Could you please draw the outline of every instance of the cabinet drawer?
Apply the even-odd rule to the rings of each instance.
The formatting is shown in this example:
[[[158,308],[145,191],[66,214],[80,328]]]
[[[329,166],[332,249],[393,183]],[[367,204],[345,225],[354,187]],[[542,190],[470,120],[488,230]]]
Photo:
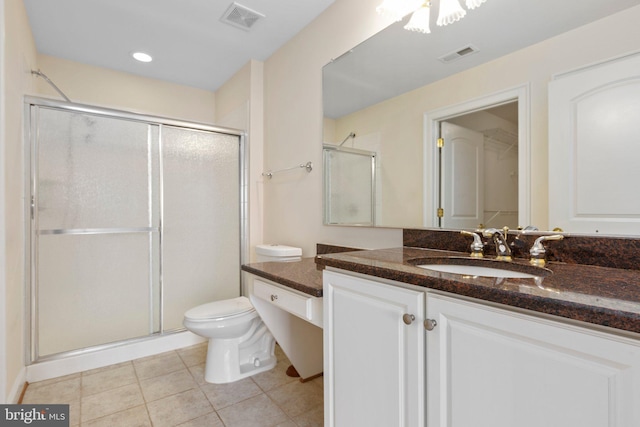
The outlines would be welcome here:
[[[307,297],[269,284],[258,280],[254,280],[253,287],[253,294],[257,297],[266,301],[282,309],[307,320],[313,320],[313,308],[312,301],[313,297],[309,296]]]

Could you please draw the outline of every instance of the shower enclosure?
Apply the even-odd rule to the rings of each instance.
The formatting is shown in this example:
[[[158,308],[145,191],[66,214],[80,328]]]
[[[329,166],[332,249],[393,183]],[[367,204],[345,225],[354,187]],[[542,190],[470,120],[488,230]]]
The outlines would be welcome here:
[[[244,140],[241,132],[198,124],[27,97],[26,103],[29,173],[27,208],[30,213],[29,282],[30,356],[32,362],[69,355],[126,341],[181,330],[184,311],[206,302],[234,297],[240,294],[240,267],[245,255],[245,192]]]
[[[372,226],[376,224],[376,153],[358,149],[347,148],[324,144],[323,149],[324,175],[324,223],[330,225],[347,225]]]

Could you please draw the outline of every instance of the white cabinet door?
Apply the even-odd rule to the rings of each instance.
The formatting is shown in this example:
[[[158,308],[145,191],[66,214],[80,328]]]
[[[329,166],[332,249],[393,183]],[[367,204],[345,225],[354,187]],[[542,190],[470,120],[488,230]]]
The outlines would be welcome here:
[[[324,271],[324,325],[325,426],[346,427],[415,427],[424,425],[424,349],[425,331],[422,324],[423,320],[425,293],[329,271]],[[405,324],[403,318],[406,313],[405,319],[411,324]]]
[[[640,427],[640,346],[637,341],[469,302],[427,294],[427,317],[437,319],[438,326],[427,334],[427,365],[428,427]]]
[[[441,130],[445,143],[443,150],[442,175],[443,183],[442,194],[444,214],[442,227],[449,228],[475,228],[484,222],[484,136],[480,133],[451,123],[441,122]]]
[[[640,94],[640,54],[636,54],[556,77],[549,85],[549,228],[559,227],[572,232],[623,234],[640,234],[640,199],[637,195],[637,186],[640,181]]]

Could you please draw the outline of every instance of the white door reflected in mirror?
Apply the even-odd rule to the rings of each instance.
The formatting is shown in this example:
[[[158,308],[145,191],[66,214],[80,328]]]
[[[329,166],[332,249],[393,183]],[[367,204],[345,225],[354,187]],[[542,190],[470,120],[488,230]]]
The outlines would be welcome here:
[[[580,233],[627,234],[640,234],[640,199],[637,195],[637,185],[640,180],[640,95],[640,54],[635,54],[558,76],[549,86],[549,224]]]

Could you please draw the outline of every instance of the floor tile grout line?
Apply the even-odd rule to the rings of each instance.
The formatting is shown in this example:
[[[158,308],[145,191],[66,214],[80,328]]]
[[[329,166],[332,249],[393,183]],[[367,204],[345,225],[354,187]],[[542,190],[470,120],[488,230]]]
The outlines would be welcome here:
[[[172,368],[169,372],[159,371],[164,373],[154,374],[145,379],[140,379],[140,365],[135,362],[145,358],[133,359],[118,367],[130,366],[133,371],[133,376],[128,384],[119,384],[100,391],[85,395],[84,387],[90,385],[86,382],[91,376],[109,372],[110,368],[89,374],[87,370],[79,373],[79,390],[78,426],[139,407],[139,405],[124,409],[90,420],[82,421],[82,409],[84,401],[94,395],[121,387],[136,385],[137,391],[142,398],[141,403],[144,407],[147,421],[153,426],[149,404],[157,400],[169,397],[192,390],[196,390],[204,396],[210,412],[195,418],[181,421],[180,423],[187,423],[199,418],[215,414],[221,425],[226,427],[227,425],[220,415],[220,411],[264,394],[270,402],[282,412],[288,422],[296,426],[300,425],[282,406],[287,402],[283,401],[280,405],[271,395],[280,388],[288,386],[297,380],[292,378],[283,379],[278,377],[285,372],[277,372],[274,378],[269,377],[259,380],[253,376],[247,377],[256,388],[257,394],[253,396],[247,397],[217,409],[207,394],[206,389],[207,382],[200,383],[200,366],[205,365],[202,361],[202,356],[195,345],[191,350],[180,349],[158,354],[148,358],[175,357],[180,361],[181,368],[177,370]],[[143,392],[142,382],[171,374],[183,369],[187,370],[188,375],[192,382],[187,390],[173,392],[169,395],[149,401]],[[298,417],[319,410],[315,406],[295,416]],[[322,383],[313,380],[314,384],[308,385],[322,389]],[[97,385],[93,381],[90,387]],[[286,358],[285,353],[279,356]],[[151,368],[148,372],[154,372]]]
[[[272,398],[267,393],[267,397],[283,412],[289,421],[290,421],[297,426],[298,425],[291,415],[289,415],[285,409]]]
[[[274,400],[268,392],[264,392],[264,393],[270,400],[277,407],[284,413],[288,420],[292,422],[295,426],[299,425],[295,421],[292,416],[290,416],[287,412],[278,402]],[[278,388],[283,387],[287,385],[292,383],[294,381],[292,381],[280,385],[269,390],[274,390]]]
[[[140,390],[144,403],[145,408],[149,421],[150,425],[153,427],[154,423],[149,409],[149,403],[166,398],[177,395],[186,391],[192,390],[196,389],[202,393],[209,404],[211,408],[213,413],[220,418],[217,412],[209,400],[204,392],[201,388],[193,374],[178,351],[174,349],[174,351],[184,366],[184,368],[191,377],[195,386],[194,388],[178,392],[150,401],[147,400],[147,398],[142,391],[141,381],[149,380],[155,378],[170,374],[178,371],[174,371],[151,377],[141,380],[138,376],[136,371],[136,376]],[[195,417],[195,418],[183,421],[179,424],[183,424],[198,418],[199,417]]]
[[[147,404],[143,404],[111,413],[95,418],[89,420],[85,420],[84,422],[80,421],[79,426],[82,427],[84,423],[85,424],[97,421],[114,415],[119,414],[138,407],[140,406],[144,406],[146,411],[147,410],[146,405]],[[151,422],[150,416],[149,419],[150,424]],[[147,416],[149,416],[148,413],[148,410],[147,412]]]
[[[85,397],[88,399],[93,398],[99,394],[104,393],[108,393],[113,392],[116,390],[121,389],[126,387],[137,386],[138,391],[142,400],[142,404],[146,404],[144,400],[144,396],[142,394],[139,383],[135,382],[123,385],[122,385],[102,391],[98,393],[92,394]],[[128,410],[134,407],[140,406],[139,404],[134,406],[125,408],[114,412],[110,412],[98,417],[85,420],[85,422],[89,422],[98,419]],[[81,396],[80,405],[80,421],[82,424],[82,412],[83,396]]]
[[[147,400],[143,392],[142,391],[140,380],[137,369],[135,367],[134,358],[131,362],[134,373],[134,375],[142,396],[144,408],[147,415],[147,418],[151,427],[153,427],[153,421],[149,409]]]
[[[136,385],[142,399],[142,405],[138,405],[133,407],[123,409],[119,411],[109,413],[97,418],[85,421],[85,423],[93,421],[127,411],[138,406],[143,406],[147,415],[150,424],[152,424],[151,418],[147,404],[147,401],[142,390],[138,373],[132,359],[126,363],[122,364],[122,367],[126,366],[130,364],[133,371],[134,381],[126,384],[121,384],[115,387],[106,389],[93,393],[85,395],[83,391],[84,387],[83,387],[85,378],[94,375],[98,375],[107,372],[112,369],[102,370],[92,374],[85,374],[89,371],[82,371],[80,377],[80,396],[79,419],[79,426],[83,425],[82,416],[82,404],[84,399],[105,392],[111,391],[115,389],[132,385]],[[120,368],[111,368],[115,370]],[[121,364],[113,364],[117,366]]]
[[[198,384],[196,380],[196,385],[198,386],[200,390],[205,396],[205,397],[212,407],[215,413],[217,414],[221,421],[222,421],[222,419],[219,414],[219,411],[245,401],[256,397],[260,395],[261,394],[266,394],[261,390],[260,394],[248,397],[228,405],[220,408],[216,408],[209,398],[207,394],[203,389],[202,387],[210,383],[208,383]]]
[[[98,391],[92,392],[94,393],[85,394],[84,389],[84,382],[86,377],[90,377],[95,375],[99,375],[110,371],[102,371],[98,373],[88,375],[84,375],[85,371],[81,372],[81,382],[80,389],[81,397],[88,397],[116,388],[136,383],[138,380],[135,370],[132,365],[134,373],[135,379],[131,382],[125,384],[121,384],[110,388],[102,389]],[[120,368],[115,368],[118,369]]]

